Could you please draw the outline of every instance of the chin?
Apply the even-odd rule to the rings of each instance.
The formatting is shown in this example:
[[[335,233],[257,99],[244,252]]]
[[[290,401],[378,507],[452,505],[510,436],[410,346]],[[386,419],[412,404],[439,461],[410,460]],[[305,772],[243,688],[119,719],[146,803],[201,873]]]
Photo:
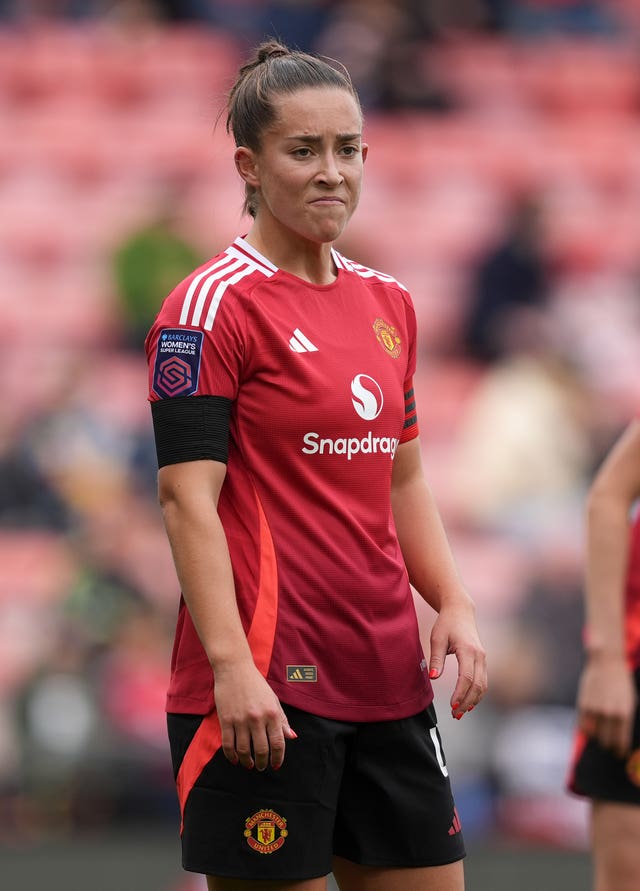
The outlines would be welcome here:
[[[318,241],[322,243],[329,243],[333,242],[339,238],[344,230],[345,224],[327,227],[318,234]]]

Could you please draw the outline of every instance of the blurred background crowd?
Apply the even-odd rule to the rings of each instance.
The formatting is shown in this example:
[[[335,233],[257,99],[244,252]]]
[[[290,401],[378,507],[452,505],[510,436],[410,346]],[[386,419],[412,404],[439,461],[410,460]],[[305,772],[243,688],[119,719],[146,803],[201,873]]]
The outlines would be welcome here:
[[[158,509],[143,338],[160,302],[177,281],[248,228],[220,108],[246,50],[267,34],[346,63],[362,97],[369,150],[362,203],[339,247],[344,254],[396,276],[413,294],[421,328],[417,383],[426,465],[463,575],[478,605],[480,626],[490,658],[491,688],[485,704],[459,724],[447,717],[454,665],[437,684],[443,735],[466,834],[480,839],[491,834],[580,848],[586,839],[584,806],[564,793],[581,651],[584,494],[595,467],[640,403],[640,4],[634,0],[288,0],[0,0],[0,338],[3,344],[0,418],[0,844],[132,823],[175,823],[177,813],[162,711],[179,593]],[[418,604],[426,640],[433,616]]]

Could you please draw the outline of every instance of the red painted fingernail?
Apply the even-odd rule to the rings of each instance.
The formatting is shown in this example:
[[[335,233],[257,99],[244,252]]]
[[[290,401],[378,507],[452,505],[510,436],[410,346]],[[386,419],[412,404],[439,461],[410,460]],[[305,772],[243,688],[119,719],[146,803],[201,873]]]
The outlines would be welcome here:
[[[473,710],[475,706],[474,707],[473,705],[468,708],[468,712],[472,711]]]
[[[459,706],[459,702],[456,702],[452,704],[452,710],[455,711]]]
[[[434,668],[431,668],[429,672],[429,677],[430,679],[434,679],[438,677],[438,670]]]

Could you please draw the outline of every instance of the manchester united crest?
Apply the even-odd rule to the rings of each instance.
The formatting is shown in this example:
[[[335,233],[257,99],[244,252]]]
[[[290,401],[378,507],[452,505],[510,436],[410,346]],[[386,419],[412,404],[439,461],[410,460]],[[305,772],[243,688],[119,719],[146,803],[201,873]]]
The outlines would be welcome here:
[[[395,327],[385,321],[381,318],[377,318],[373,324],[373,328],[377,339],[384,349],[387,354],[393,358],[397,358],[401,352],[401,339]]]
[[[640,749],[635,749],[628,758],[626,764],[626,772],[629,779],[635,786],[640,786]]]
[[[269,854],[273,853],[282,847],[288,834],[287,821],[273,810],[264,809],[257,812],[246,820],[244,834],[250,847],[255,851],[261,854]]]

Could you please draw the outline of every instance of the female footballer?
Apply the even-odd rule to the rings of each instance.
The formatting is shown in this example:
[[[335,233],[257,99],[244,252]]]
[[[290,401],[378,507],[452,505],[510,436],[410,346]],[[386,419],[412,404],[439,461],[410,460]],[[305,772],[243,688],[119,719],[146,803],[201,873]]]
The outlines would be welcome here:
[[[452,714],[459,719],[479,702],[487,686],[485,655],[477,633],[474,605],[461,583],[422,466],[413,380],[416,363],[416,321],[409,293],[396,279],[346,258],[333,247],[358,205],[368,147],[363,141],[360,103],[347,73],[318,58],[268,40],[241,69],[229,95],[227,125],[235,141],[235,167],[245,186],[245,207],[252,220],[249,231],[177,286],[165,301],[147,338],[151,402],[159,465],[159,498],[182,592],[167,701],[168,725],[182,816],[183,866],[206,875],[209,891],[243,891],[254,888],[323,891],[330,871],[345,891],[462,891],[464,848],[432,702],[431,680],[441,675],[446,654],[455,654],[459,670],[451,701]],[[421,648],[411,586],[437,611],[427,660]]]
[[[640,874],[640,713],[638,709],[638,694],[640,690],[640,514],[633,515],[634,504],[640,496],[640,421],[635,420],[625,430],[603,463],[591,484],[587,513],[586,608],[586,659],[578,694],[578,729],[569,783],[570,790],[591,799],[591,825],[595,891],[632,891],[637,888]]]

